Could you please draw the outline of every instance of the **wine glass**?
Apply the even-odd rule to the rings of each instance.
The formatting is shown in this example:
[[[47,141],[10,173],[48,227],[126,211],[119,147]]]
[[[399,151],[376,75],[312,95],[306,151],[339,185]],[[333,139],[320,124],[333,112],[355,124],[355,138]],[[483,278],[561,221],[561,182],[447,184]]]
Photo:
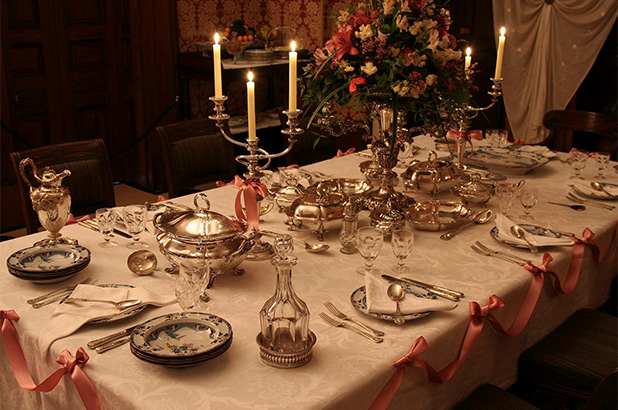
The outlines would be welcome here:
[[[598,175],[597,178],[600,179],[607,179],[604,175],[605,170],[608,164],[610,158],[610,154],[606,152],[597,152],[594,157],[596,162]]]
[[[491,146],[500,148],[506,146],[508,138],[508,131],[501,129],[486,129],[486,138]]]
[[[528,220],[534,220],[534,217],[530,213],[533,206],[537,204],[538,198],[538,188],[525,188],[522,192],[520,197],[520,201],[525,211],[524,215],[519,216],[523,219]]]
[[[570,163],[576,173],[570,179],[585,179],[580,175],[581,171],[585,168],[587,160],[589,155],[588,151],[582,150],[577,150],[573,149],[570,154]]]
[[[383,243],[383,234],[373,227],[363,227],[358,230],[357,239],[357,249],[360,254],[365,260],[365,265],[357,268],[356,272],[362,275],[373,273],[373,263],[379,254]]]
[[[515,200],[515,194],[516,188],[511,184],[499,184],[496,188],[496,195],[499,201],[499,206],[501,211],[505,216],[514,204]]]
[[[96,210],[95,216],[97,223],[98,228],[100,232],[104,235],[104,242],[99,243],[98,245],[105,248],[118,246],[117,242],[111,241],[112,236],[112,232],[114,228],[117,219],[116,212],[111,208],[102,208]]]
[[[140,242],[140,236],[145,228],[147,220],[147,209],[145,205],[130,205],[123,208],[123,219],[126,227],[133,240],[134,241],[126,245],[127,248],[132,249],[139,249],[149,247],[145,242]]]
[[[391,268],[392,271],[399,274],[410,273],[410,268],[405,265],[405,260],[411,252],[414,244],[414,234],[412,231],[404,229],[399,229],[392,232],[391,245],[394,255],[398,258],[397,265]]]

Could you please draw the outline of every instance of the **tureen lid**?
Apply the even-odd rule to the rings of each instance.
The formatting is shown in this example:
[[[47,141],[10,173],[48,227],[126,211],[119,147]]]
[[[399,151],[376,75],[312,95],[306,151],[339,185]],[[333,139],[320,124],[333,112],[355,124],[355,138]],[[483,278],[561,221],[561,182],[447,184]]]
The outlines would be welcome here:
[[[238,235],[246,230],[246,225],[238,220],[229,218],[219,213],[210,210],[210,203],[205,193],[198,193],[194,198],[195,210],[179,211],[171,211],[161,214],[155,220],[155,227],[159,230],[165,231],[181,241],[194,242],[208,242],[224,240]],[[199,205],[199,200],[204,201],[204,206]]]
[[[432,150],[428,155],[428,161],[412,161],[407,171],[409,172],[420,171],[438,171],[436,170],[454,166],[451,159],[447,157],[438,158],[436,153]]]

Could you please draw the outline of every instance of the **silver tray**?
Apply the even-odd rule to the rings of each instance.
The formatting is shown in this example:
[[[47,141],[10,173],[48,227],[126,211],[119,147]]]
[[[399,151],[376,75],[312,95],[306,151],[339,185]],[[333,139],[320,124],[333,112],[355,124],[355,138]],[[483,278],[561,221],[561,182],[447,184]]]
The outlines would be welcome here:
[[[338,178],[336,179],[330,179],[319,182],[312,185],[307,188],[307,191],[322,189],[326,190],[328,192],[343,194],[348,196],[361,194],[368,191],[373,187],[364,180],[360,179],[354,179]]]
[[[449,230],[454,228],[469,220],[472,216],[472,210],[462,203],[455,201],[429,201],[418,203],[409,208],[405,212],[406,218],[413,227],[418,230],[431,231],[438,231]]]

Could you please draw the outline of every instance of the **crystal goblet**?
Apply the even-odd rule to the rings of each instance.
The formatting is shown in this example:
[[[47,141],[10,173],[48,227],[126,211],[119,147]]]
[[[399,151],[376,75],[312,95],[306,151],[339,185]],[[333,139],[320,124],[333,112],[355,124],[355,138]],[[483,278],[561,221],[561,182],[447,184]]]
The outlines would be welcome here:
[[[581,176],[581,172],[585,167],[589,156],[589,152],[584,150],[572,150],[570,156],[570,163],[574,170],[575,174],[570,179],[585,179]]]
[[[392,234],[391,243],[392,251],[398,260],[397,265],[391,268],[392,271],[399,274],[410,273],[410,268],[405,265],[405,260],[411,252],[414,244],[414,232],[404,229],[394,230]]]
[[[511,184],[499,184],[496,188],[496,196],[498,199],[501,212],[505,215],[507,214],[514,204],[515,200],[515,194],[516,188]]]
[[[360,267],[356,270],[360,275],[371,274],[373,271],[373,263],[379,254],[383,243],[383,233],[372,227],[364,227],[359,229],[358,228],[357,241],[357,249],[359,253],[365,260],[365,265]]]
[[[520,197],[520,201],[525,211],[524,215],[519,216],[523,219],[528,220],[534,220],[534,217],[530,213],[533,206],[535,206],[538,200],[538,188],[525,188],[522,192]]]
[[[102,208],[96,210],[95,216],[97,223],[98,228],[100,232],[104,235],[104,242],[99,243],[98,245],[105,248],[114,247],[118,245],[117,243],[111,240],[112,236],[112,232],[114,228],[117,219],[116,212],[111,208]]]
[[[597,174],[598,172],[597,178],[600,179],[607,179],[604,175],[605,170],[609,162],[610,158],[610,154],[606,152],[597,152],[594,157],[597,167]]]
[[[128,232],[132,236],[133,242],[126,245],[127,248],[132,249],[139,249],[148,247],[148,244],[140,241],[140,236],[145,229],[147,220],[147,209],[145,205],[130,205],[123,208],[123,219]]]

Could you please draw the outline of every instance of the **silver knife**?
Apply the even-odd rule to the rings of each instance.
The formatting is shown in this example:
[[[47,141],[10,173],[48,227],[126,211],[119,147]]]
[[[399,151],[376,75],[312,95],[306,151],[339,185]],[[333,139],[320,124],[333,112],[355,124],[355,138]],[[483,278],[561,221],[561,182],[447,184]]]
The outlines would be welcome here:
[[[127,336],[127,337],[112,341],[106,344],[101,345],[94,350],[98,353],[103,353],[114,348],[122,345],[129,342],[130,340],[130,336]]]
[[[408,286],[411,285],[418,287],[427,291],[429,294],[441,297],[450,300],[455,301],[459,301],[459,297],[453,294],[445,292],[438,290],[428,288],[409,281],[388,275],[382,274],[381,276],[386,279],[391,281],[395,281],[399,283],[402,283]]]
[[[406,277],[402,277],[402,279],[411,282],[428,288],[432,290],[437,290],[452,294],[460,298],[464,298],[464,293],[459,291],[452,290],[447,288],[422,282],[417,280]]]
[[[98,347],[107,343],[131,334],[132,331],[139,325],[135,325],[123,330],[109,335],[98,339],[93,340],[87,343],[87,345],[90,349],[94,349]]]

